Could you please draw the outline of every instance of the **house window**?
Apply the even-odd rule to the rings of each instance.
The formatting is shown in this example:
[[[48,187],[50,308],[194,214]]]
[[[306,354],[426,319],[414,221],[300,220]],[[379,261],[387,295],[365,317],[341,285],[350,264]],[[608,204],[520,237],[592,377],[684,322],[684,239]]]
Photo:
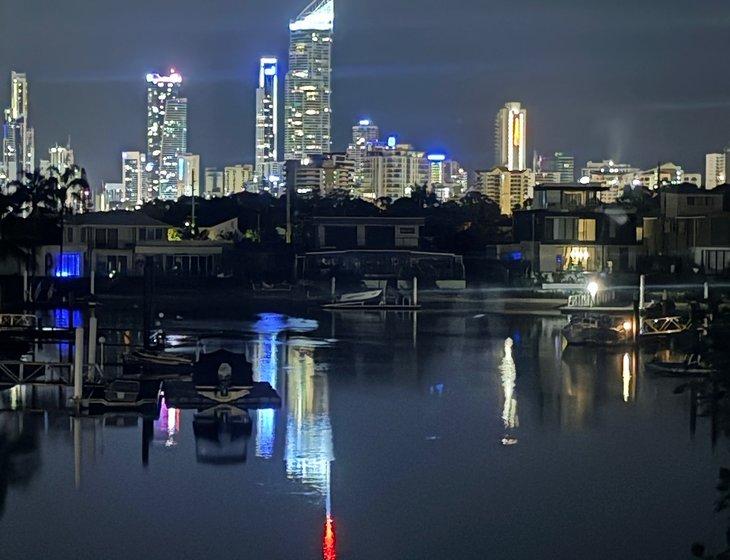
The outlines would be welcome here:
[[[74,241],[74,234],[73,229],[72,227],[68,227],[66,233],[67,233],[66,238],[67,243],[73,243]]]
[[[146,241],[147,239],[147,229],[145,228],[140,228],[138,234],[139,241]]]
[[[55,276],[64,278],[71,277],[81,277],[81,253],[66,253],[64,252],[59,259],[58,265],[54,273]]]
[[[593,219],[578,219],[578,241],[596,241],[596,221]]]

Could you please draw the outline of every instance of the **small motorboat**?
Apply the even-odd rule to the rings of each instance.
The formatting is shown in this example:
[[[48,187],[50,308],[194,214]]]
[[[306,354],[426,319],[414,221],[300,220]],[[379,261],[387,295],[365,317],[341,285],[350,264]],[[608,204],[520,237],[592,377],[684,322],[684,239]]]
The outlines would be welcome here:
[[[718,370],[703,361],[701,356],[697,354],[688,354],[683,361],[672,361],[654,360],[646,363],[646,371],[659,375],[677,377],[675,376],[704,377],[711,375]]]
[[[131,380],[120,378],[105,384],[93,385],[88,387],[86,393],[81,401],[81,407],[93,413],[113,410],[120,411],[137,411],[141,412],[157,410],[160,400],[160,383]]]
[[[634,342],[633,335],[633,322],[619,317],[614,317],[607,315],[591,315],[575,315],[569,323],[562,329],[562,333],[569,345],[616,346],[630,345]]]
[[[382,288],[377,290],[373,290],[361,292],[343,294],[337,301],[338,304],[343,305],[360,305],[373,304],[378,303],[382,298],[383,292]]]
[[[140,376],[153,375],[158,378],[165,377],[178,377],[192,374],[194,366],[193,360],[189,357],[171,353],[149,350],[138,350],[124,356],[123,361],[123,369],[125,376]]]
[[[281,406],[281,398],[268,382],[254,382],[253,377],[253,368],[246,360],[245,355],[233,353],[224,349],[201,356],[199,362],[194,365],[194,372],[190,381],[179,379],[166,380],[163,385],[167,405],[176,408],[206,408],[218,405],[228,405],[249,408],[272,408]]]

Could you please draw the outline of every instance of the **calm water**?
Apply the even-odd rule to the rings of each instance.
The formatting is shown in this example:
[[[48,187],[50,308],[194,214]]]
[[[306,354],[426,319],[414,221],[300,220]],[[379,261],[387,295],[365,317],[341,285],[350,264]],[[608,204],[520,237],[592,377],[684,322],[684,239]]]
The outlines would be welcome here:
[[[693,540],[722,545],[724,519],[713,512],[718,467],[730,464],[723,438],[712,448],[708,419],[700,419],[694,436],[690,428],[688,398],[671,394],[678,382],[643,376],[633,354],[562,350],[559,332],[562,321],[524,318],[475,317],[473,313],[421,313],[415,338],[410,318],[376,314],[315,317],[317,324],[268,315],[256,323],[230,320],[220,326],[249,333],[246,341],[226,345],[249,354],[259,378],[271,381],[286,401],[280,411],[250,411],[250,433],[241,416],[218,421],[212,429],[194,412],[166,408],[155,422],[129,417],[73,420],[62,411],[20,411],[24,407],[52,406],[57,392],[15,388],[2,395],[0,458],[0,546],[2,559],[156,559],[169,558],[336,559],[631,558],[686,559]]]

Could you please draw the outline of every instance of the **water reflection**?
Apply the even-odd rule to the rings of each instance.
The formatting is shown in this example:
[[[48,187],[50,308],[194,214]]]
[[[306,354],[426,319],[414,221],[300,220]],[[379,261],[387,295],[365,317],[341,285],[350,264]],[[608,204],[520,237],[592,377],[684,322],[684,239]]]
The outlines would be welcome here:
[[[504,343],[504,354],[499,369],[501,380],[504,402],[502,412],[502,420],[506,430],[511,430],[519,427],[519,420],[517,412],[516,386],[517,372],[513,356],[512,354],[514,343],[512,338],[507,338]],[[517,443],[517,438],[507,433],[501,442],[505,445],[509,445]]]
[[[196,444],[196,458],[199,463],[214,464],[219,465],[245,463],[247,456],[247,444],[251,434],[251,420],[247,411],[231,406],[221,405],[195,414],[193,428]]]
[[[156,437],[160,439],[166,448],[174,447],[178,444],[177,437],[180,430],[181,414],[180,410],[173,408],[168,408],[166,400],[163,395],[161,402],[159,417],[154,423],[154,432]]]

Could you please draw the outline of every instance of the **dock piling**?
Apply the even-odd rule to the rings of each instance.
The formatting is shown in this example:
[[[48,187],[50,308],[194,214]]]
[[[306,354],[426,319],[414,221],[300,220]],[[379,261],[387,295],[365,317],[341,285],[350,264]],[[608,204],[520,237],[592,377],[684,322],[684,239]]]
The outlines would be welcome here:
[[[645,298],[646,278],[643,274],[640,276],[639,299],[639,311],[643,310],[645,306]]]
[[[74,389],[73,398],[75,406],[79,408],[82,396],[83,382],[84,333],[83,327],[77,327],[75,331],[75,339],[74,370]]]
[[[413,299],[412,303],[414,307],[418,306],[418,278],[414,276],[413,281]]]

